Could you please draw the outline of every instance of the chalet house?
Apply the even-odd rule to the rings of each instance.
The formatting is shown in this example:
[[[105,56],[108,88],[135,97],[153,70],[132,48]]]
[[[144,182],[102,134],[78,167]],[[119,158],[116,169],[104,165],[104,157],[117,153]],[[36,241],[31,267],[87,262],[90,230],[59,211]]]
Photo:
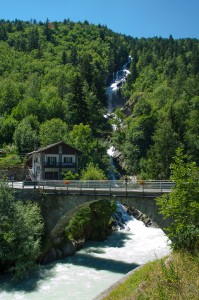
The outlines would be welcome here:
[[[45,180],[60,180],[63,178],[62,173],[69,171],[77,172],[78,168],[78,155],[82,153],[73,147],[63,142],[57,142],[59,143],[52,144],[45,147],[32,152],[27,155],[28,156],[30,171],[30,176],[32,180],[38,180],[36,181]]]

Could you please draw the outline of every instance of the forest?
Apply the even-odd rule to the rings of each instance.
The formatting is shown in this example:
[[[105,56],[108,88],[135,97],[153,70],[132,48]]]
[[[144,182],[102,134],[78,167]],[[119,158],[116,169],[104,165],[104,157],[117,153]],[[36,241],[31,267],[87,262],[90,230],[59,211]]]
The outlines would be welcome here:
[[[180,39],[176,40],[171,36],[167,38],[156,37],[150,38],[136,38],[115,33],[103,25],[92,25],[88,21],[80,22],[73,22],[66,18],[63,22],[39,22],[32,20],[28,22],[17,20],[12,21],[0,20],[0,144],[1,152],[7,156],[15,154],[15,158],[17,162],[34,149],[62,140],[84,152],[79,163],[82,169],[91,164],[98,167],[104,171],[107,178],[109,178],[110,165],[107,149],[113,144],[120,154],[117,160],[120,174],[135,175],[144,179],[169,179],[170,173],[170,167],[178,147],[183,148],[190,161],[194,161],[199,164],[199,40],[195,39]],[[123,107],[116,109],[109,119],[104,117],[107,111],[107,100],[106,87],[111,82],[114,72],[120,69],[127,61],[129,55],[131,55],[130,74],[119,92],[125,103]],[[112,131],[112,123],[116,124],[116,130]]]

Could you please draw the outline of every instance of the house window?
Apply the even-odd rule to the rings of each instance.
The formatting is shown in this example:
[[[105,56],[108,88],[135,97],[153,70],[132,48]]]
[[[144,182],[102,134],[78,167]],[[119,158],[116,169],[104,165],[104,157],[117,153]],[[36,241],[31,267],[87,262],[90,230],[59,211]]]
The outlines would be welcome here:
[[[72,162],[72,157],[64,157],[64,161],[63,162],[67,164],[68,163],[72,163],[73,161]]]
[[[56,166],[56,157],[47,157],[47,163],[54,166],[55,164]]]

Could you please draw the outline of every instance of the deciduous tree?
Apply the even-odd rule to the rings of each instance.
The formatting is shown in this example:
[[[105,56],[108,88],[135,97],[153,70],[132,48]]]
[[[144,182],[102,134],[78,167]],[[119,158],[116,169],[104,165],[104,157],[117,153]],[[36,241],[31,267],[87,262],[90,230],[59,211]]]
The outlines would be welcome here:
[[[175,184],[170,193],[159,198],[158,197],[157,204],[159,205],[161,213],[166,217],[170,219],[170,224],[167,229],[169,238],[171,238],[172,242],[172,247],[175,249],[182,249],[187,250],[193,252],[198,251],[199,243],[199,170],[194,162],[189,162],[187,156],[183,154],[182,149],[178,148],[174,160],[174,162],[171,166],[171,179]]]

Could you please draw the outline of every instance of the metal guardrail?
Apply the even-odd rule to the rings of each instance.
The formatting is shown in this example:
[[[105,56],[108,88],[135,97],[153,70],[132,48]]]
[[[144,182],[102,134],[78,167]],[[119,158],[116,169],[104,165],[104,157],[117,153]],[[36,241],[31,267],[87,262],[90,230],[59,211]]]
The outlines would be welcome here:
[[[45,190],[76,190],[85,191],[91,190],[96,191],[105,190],[109,192],[114,191],[124,191],[129,192],[127,191],[150,192],[169,192],[172,188],[174,186],[174,182],[170,181],[141,180],[135,181],[137,182],[132,181],[116,180],[118,181],[112,180],[99,180],[101,181],[91,180],[87,181],[81,180],[47,180],[43,181],[29,181],[17,182],[13,181],[9,183],[10,187],[18,189],[35,189],[37,188]]]

